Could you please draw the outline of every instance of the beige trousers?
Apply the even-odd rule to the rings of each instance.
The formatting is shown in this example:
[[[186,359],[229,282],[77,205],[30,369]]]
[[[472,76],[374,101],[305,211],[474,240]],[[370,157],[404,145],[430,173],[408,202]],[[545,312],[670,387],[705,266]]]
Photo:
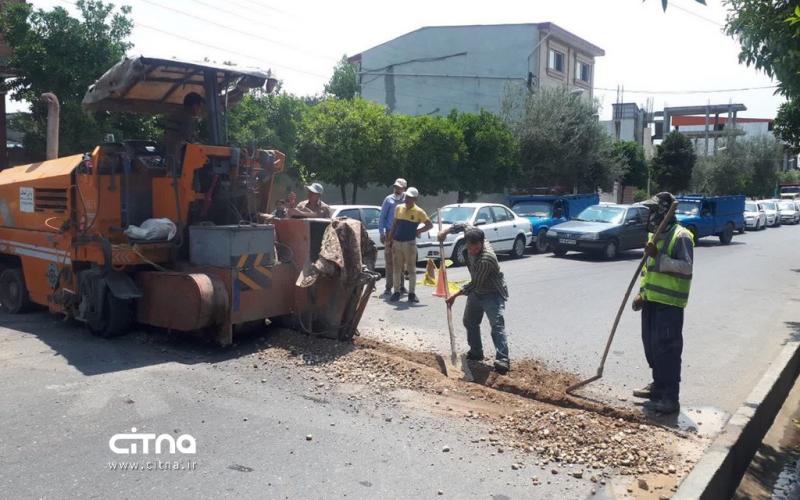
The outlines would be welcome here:
[[[415,292],[416,278],[416,264],[417,254],[416,241],[393,241],[392,245],[393,275],[393,284],[395,292],[399,292],[403,282],[403,272],[407,270],[409,278],[408,293],[410,294]]]

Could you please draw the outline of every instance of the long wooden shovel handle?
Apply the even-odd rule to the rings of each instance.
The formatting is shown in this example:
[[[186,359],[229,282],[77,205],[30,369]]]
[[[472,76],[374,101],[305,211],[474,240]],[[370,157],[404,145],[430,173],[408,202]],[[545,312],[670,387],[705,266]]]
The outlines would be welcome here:
[[[623,312],[635,284],[640,275],[641,271],[647,260],[647,254],[645,253],[637,266],[636,270],[629,284],[621,304],[617,312],[600,364],[597,371],[598,378],[603,375],[604,366],[618,326]],[[676,200],[670,207],[668,212],[655,231],[653,238],[654,243],[658,242],[667,224],[673,217],[678,205]]]
[[[447,318],[451,351],[451,362],[455,364],[458,356],[452,318],[452,308],[449,302],[446,302],[447,310]],[[446,301],[450,297],[449,286],[447,278],[444,249],[444,241],[439,241],[440,257],[440,276],[443,281]],[[442,225],[441,210],[438,218],[439,234],[442,230]]]

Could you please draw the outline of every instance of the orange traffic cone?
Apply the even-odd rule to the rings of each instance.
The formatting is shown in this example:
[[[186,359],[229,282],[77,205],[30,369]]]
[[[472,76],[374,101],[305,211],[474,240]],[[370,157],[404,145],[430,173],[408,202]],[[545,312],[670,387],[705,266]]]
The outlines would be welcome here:
[[[433,293],[434,296],[441,297],[447,297],[448,295],[446,288],[447,287],[446,282],[446,271],[440,268],[436,283],[436,289]]]

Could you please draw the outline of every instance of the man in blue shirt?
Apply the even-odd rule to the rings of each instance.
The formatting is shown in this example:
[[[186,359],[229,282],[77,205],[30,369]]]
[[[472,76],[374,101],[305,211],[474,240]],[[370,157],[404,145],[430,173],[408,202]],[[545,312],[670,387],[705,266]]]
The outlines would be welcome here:
[[[386,237],[390,230],[395,216],[397,206],[402,205],[405,200],[405,191],[407,187],[407,181],[402,178],[397,178],[393,186],[394,192],[386,197],[382,204],[379,222],[380,242],[386,245],[384,250],[385,260],[385,277],[386,283],[385,290],[385,294],[391,294],[393,286],[393,263],[391,242],[387,242]],[[398,289],[405,292],[401,278]]]

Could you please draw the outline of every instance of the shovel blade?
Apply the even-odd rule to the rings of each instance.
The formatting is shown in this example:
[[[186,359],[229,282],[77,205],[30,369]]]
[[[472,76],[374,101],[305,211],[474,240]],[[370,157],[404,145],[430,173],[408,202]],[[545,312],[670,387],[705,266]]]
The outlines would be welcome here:
[[[465,355],[464,354],[456,356],[439,356],[439,361],[445,375],[449,378],[462,380],[470,382],[474,381],[474,377],[470,369]]]

